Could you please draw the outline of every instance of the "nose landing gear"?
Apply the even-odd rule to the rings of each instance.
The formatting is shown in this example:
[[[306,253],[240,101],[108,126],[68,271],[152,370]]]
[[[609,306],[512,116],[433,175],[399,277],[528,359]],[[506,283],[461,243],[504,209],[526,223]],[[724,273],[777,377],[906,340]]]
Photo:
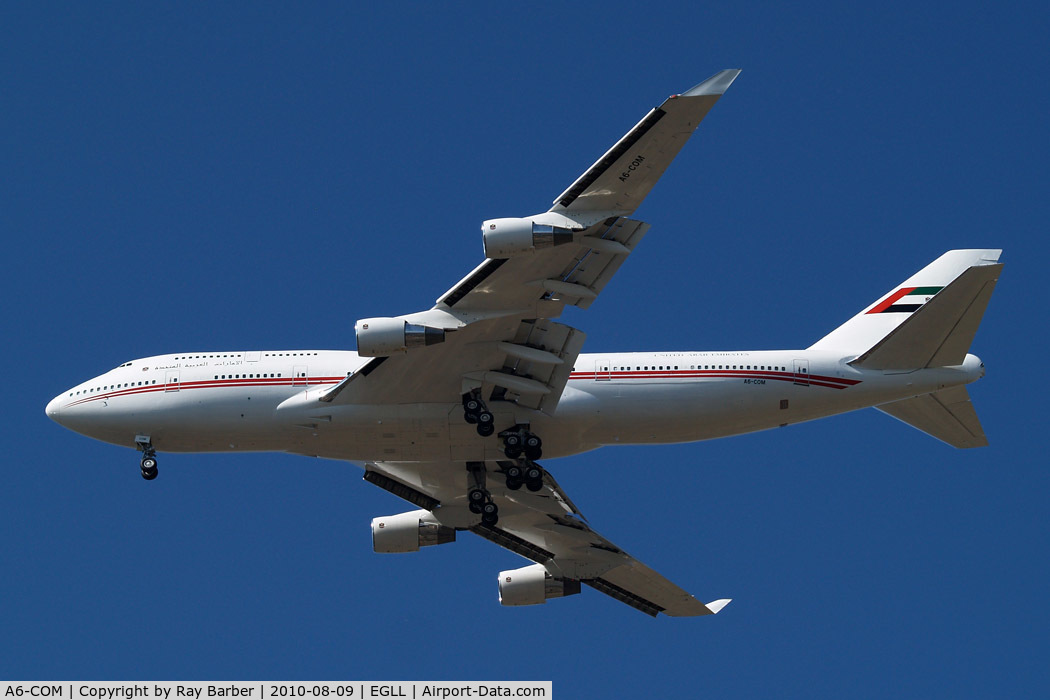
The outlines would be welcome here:
[[[143,453],[140,462],[140,466],[142,477],[148,481],[156,478],[158,474],[156,452],[152,445],[148,436],[136,436],[136,444]]]

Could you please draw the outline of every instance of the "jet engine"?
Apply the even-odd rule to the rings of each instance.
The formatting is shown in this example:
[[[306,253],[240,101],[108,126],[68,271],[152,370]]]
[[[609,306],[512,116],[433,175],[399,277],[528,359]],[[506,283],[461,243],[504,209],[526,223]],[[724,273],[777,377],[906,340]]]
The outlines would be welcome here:
[[[383,357],[420,347],[441,343],[445,341],[445,330],[411,323],[399,318],[371,318],[358,321],[355,326],[359,356],[376,357]]]
[[[428,510],[419,510],[396,515],[374,518],[371,523],[373,544],[374,551],[378,553],[397,553],[418,551],[420,547],[443,544],[456,541],[456,530],[435,522]]]
[[[483,222],[482,228],[485,256],[494,259],[503,259],[545,248],[571,243],[574,241],[573,229],[535,223],[531,219],[513,218],[500,218]]]
[[[550,575],[542,564],[535,564],[521,569],[500,572],[498,581],[500,603],[505,606],[517,606],[543,604],[548,599],[578,594],[582,588],[580,582],[566,579],[556,579]]]

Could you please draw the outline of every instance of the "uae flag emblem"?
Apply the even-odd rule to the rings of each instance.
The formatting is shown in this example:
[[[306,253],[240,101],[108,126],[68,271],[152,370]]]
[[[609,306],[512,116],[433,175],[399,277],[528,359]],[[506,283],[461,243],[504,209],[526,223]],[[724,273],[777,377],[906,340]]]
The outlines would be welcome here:
[[[906,287],[898,290],[867,312],[869,314],[903,312],[914,312],[944,288],[940,286],[929,286],[927,287]]]

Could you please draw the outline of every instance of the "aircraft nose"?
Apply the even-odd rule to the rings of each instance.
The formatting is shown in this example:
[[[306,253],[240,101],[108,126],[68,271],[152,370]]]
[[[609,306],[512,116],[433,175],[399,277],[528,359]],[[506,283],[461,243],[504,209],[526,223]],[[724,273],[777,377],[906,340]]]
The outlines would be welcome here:
[[[64,403],[65,395],[61,394],[52,399],[47,405],[45,409],[45,412],[47,416],[56,422],[61,423],[60,417],[62,404]]]

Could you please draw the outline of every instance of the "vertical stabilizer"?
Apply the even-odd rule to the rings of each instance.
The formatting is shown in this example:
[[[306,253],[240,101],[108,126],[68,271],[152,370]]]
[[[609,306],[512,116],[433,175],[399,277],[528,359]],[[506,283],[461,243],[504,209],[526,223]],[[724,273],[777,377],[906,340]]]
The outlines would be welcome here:
[[[973,249],[948,251],[812,346],[816,350],[834,350],[859,356],[855,361],[870,369],[915,369],[926,366],[944,366],[960,363],[969,347],[995,284],[1001,265],[996,264],[1002,250]]]

